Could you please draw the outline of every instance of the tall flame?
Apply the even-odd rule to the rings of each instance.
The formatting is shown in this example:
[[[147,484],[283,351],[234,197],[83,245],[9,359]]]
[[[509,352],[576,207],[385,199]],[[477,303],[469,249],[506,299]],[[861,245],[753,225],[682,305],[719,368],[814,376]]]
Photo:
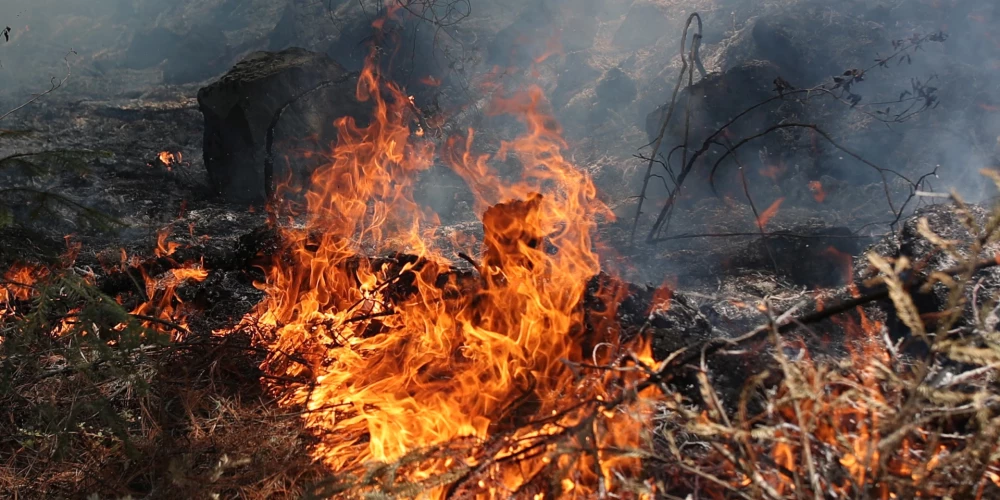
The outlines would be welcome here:
[[[585,328],[581,303],[589,279],[601,270],[590,240],[596,215],[611,213],[596,197],[596,189],[587,175],[564,158],[560,126],[545,111],[541,90],[535,87],[495,102],[491,112],[515,115],[524,125],[527,133],[502,145],[495,156],[473,154],[474,131],[447,141],[440,155],[474,190],[485,231],[477,281],[457,277],[432,235],[439,224],[433,213],[412,201],[414,176],[432,165],[436,154],[431,142],[417,142],[411,130],[412,108],[403,90],[380,79],[371,59],[359,77],[357,98],[372,105],[372,121],[363,127],[348,117],[337,118],[338,139],[325,164],[314,172],[306,197],[306,224],[280,229],[286,246],[267,271],[266,298],[246,319],[271,330],[265,339],[272,353],[262,367],[273,375],[307,381],[296,389],[282,388],[283,402],[307,406],[306,423],[321,436],[313,454],[337,470],[350,469],[372,460],[391,461],[419,448],[467,437],[480,442],[529,411],[534,415],[554,415],[582,393],[567,363],[591,358],[580,339]],[[503,473],[499,489],[484,485],[496,497],[522,484],[545,463],[538,460],[534,466]],[[491,163],[518,159],[524,170],[520,181],[504,185]],[[638,439],[634,422],[631,430],[612,433],[606,438],[622,447]],[[600,464],[606,481],[612,480],[611,465],[635,466],[611,460]],[[363,256],[405,250],[394,258],[375,260]],[[583,494],[583,488],[570,479],[563,491]],[[435,473],[431,468],[415,472],[417,478]],[[610,414],[608,422],[626,419]]]
[[[371,58],[357,81],[357,99],[372,105],[372,120],[364,127],[348,117],[337,118],[338,139],[325,164],[314,172],[305,199],[306,223],[281,228],[285,249],[275,260],[261,286],[268,296],[246,320],[269,328],[270,355],[262,366],[270,374],[309,381],[295,389],[282,388],[283,402],[307,406],[306,422],[320,437],[313,454],[335,469],[351,469],[371,460],[391,461],[421,447],[467,438],[480,441],[517,418],[519,409],[530,408],[532,415],[553,415],[575,395],[576,380],[566,361],[591,359],[578,340],[584,328],[582,301],[588,281],[601,270],[590,239],[596,215],[611,213],[596,197],[596,189],[587,175],[563,157],[564,142],[557,122],[545,111],[541,90],[535,87],[495,102],[491,112],[516,116],[528,130],[520,137],[502,144],[495,156],[473,154],[474,131],[447,141],[440,155],[475,191],[485,230],[478,281],[458,278],[432,235],[439,224],[435,215],[412,200],[415,175],[431,166],[436,156],[434,145],[411,134],[412,106],[404,91],[380,78]],[[491,163],[518,159],[524,169],[520,182],[504,185]],[[533,469],[505,473],[496,481],[514,489],[545,464],[539,460]],[[634,429],[605,437],[623,447],[636,438]],[[609,459],[601,465],[607,480],[612,480],[611,465],[634,466]],[[394,259],[369,259],[363,255],[386,254],[404,250]],[[572,479],[564,488],[583,492]],[[434,473],[429,469],[415,472],[417,478]]]

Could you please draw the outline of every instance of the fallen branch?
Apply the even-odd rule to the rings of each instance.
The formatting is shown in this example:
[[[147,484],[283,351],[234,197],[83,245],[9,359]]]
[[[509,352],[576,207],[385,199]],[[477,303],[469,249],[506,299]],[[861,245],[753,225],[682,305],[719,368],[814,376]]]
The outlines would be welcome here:
[[[674,358],[669,362],[665,362],[653,378],[661,378],[669,372],[672,367],[683,366],[722,349],[753,340],[766,333],[773,327],[777,328],[778,333],[788,333],[798,327],[819,322],[864,305],[889,298],[889,288],[884,284],[879,284],[860,296],[830,305],[824,305],[823,309],[791,318],[788,313],[798,308],[794,307],[779,316],[773,325],[769,322],[758,327],[736,338],[715,338],[681,349],[688,354]],[[978,261],[970,271],[973,273],[986,269],[1000,266],[1000,259],[995,258]],[[908,289],[920,288],[929,282],[934,278],[917,278],[913,274],[905,284]],[[969,267],[960,265],[934,273],[953,276],[970,272]]]

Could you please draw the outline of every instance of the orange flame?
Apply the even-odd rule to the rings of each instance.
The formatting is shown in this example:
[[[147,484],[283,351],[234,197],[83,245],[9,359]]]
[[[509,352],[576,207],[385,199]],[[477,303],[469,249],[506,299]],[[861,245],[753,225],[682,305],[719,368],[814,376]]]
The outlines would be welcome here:
[[[180,164],[183,160],[183,156],[181,152],[177,152],[175,153],[167,151],[162,151],[158,153],[158,158],[161,163],[166,166],[168,171],[172,171],[173,166]]]
[[[198,282],[207,279],[208,273],[201,264],[188,264],[183,267],[170,270],[156,277],[151,277],[140,267],[141,273],[145,281],[145,291],[147,300],[131,310],[130,314],[137,316],[145,327],[157,330],[164,330],[164,325],[171,323],[187,330],[186,316],[189,312],[184,310],[183,300],[177,295],[176,289],[188,281]],[[172,334],[174,340],[180,340],[179,333],[175,330]]]
[[[758,223],[761,228],[765,227],[770,220],[776,215],[780,206],[785,198],[781,197],[776,200],[764,211],[760,213]]]
[[[759,169],[758,170],[759,174],[764,177],[770,178],[773,182],[778,182],[778,177],[783,174],[786,170],[786,166],[779,164],[771,164]]]
[[[649,310],[646,314],[651,314],[654,312],[664,312],[669,310],[671,300],[673,297],[674,290],[677,281],[668,276],[664,281],[655,291]]]
[[[279,388],[284,403],[307,406],[306,424],[320,433],[313,455],[337,470],[356,469],[369,460],[392,461],[415,449],[461,439],[483,442],[512,422],[527,401],[535,415],[557,415],[577,400],[606,396],[592,385],[580,386],[565,361],[591,360],[579,336],[585,328],[581,304],[588,280],[601,270],[591,240],[595,217],[612,213],[598,199],[591,179],[562,156],[565,145],[559,125],[545,111],[541,90],[535,87],[495,102],[490,112],[515,115],[527,129],[524,135],[503,144],[494,156],[473,153],[474,131],[449,139],[440,156],[473,188],[485,231],[478,280],[464,280],[454,274],[432,235],[439,224],[435,214],[412,200],[413,179],[434,162],[434,147],[411,134],[412,110],[402,89],[380,78],[371,59],[359,77],[357,99],[373,104],[372,121],[362,128],[349,117],[337,118],[338,139],[325,164],[314,172],[306,195],[306,227],[282,227],[285,248],[259,286],[268,296],[245,320],[273,328],[265,340],[272,352],[261,367],[271,375],[312,380],[300,388]],[[638,470],[637,460],[601,456],[600,467],[581,458],[563,491],[570,496],[589,496],[598,480],[609,486]],[[493,466],[474,494],[505,498],[545,468],[547,460],[567,461],[545,455],[510,466]],[[597,417],[607,431],[597,438],[610,449],[635,444],[648,412],[638,408],[634,415],[608,412]],[[541,439],[581,420],[575,409],[552,423],[519,431],[494,456],[516,456]],[[524,167],[520,182],[504,185],[490,164],[516,158]],[[409,473],[414,479],[427,478],[455,463],[452,459],[428,463]],[[374,260],[364,257],[364,253],[408,252],[393,259]]]
[[[429,75],[424,77],[419,80],[422,84],[433,87],[441,86],[441,80],[433,76]]]
[[[48,270],[44,268],[17,263],[14,263],[4,274],[3,279],[0,283],[0,306],[5,306],[11,302],[16,301],[26,301],[32,296],[33,286],[42,278],[48,275]]]
[[[810,181],[808,185],[809,189],[813,196],[815,200],[819,203],[823,203],[826,197],[826,194],[820,181]]]
[[[543,53],[536,57],[533,62],[539,64],[550,58],[550,57],[564,55],[563,45],[561,39],[561,30],[555,30],[551,36],[547,39]]]
[[[176,251],[180,244],[176,242],[167,242],[166,240],[170,232],[170,227],[165,227],[157,232],[157,246],[153,253],[158,257],[163,257],[173,255]]]

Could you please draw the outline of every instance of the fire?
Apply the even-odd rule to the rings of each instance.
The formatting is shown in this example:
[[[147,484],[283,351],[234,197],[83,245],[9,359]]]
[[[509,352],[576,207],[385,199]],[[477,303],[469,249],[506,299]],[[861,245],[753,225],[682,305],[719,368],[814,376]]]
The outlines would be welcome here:
[[[541,54],[534,58],[534,63],[539,64],[554,56],[560,56],[564,55],[564,50],[561,38],[561,30],[556,30],[546,41],[544,50]]]
[[[153,253],[158,257],[172,256],[180,245],[176,242],[167,242],[166,240],[170,232],[170,227],[166,227],[157,232],[157,246]]]
[[[675,280],[669,277],[664,280],[664,281],[655,291],[649,310],[646,314],[652,314],[655,312],[664,312],[669,310],[671,300],[673,297],[674,289],[676,286]]]
[[[44,268],[15,263],[5,272],[2,280],[0,280],[0,306],[5,306],[14,301],[25,301],[31,299],[33,287],[38,280],[48,275],[48,271]]]
[[[419,80],[422,84],[433,87],[441,86],[441,80],[433,76],[429,75],[424,77]]]
[[[127,259],[124,250],[122,250],[122,267],[136,267],[145,281],[145,301],[131,310],[130,314],[140,319],[145,327],[164,331],[164,326],[171,325],[178,327],[172,329],[173,339],[178,340],[178,333],[187,329],[185,317],[190,313],[184,308],[184,302],[176,292],[177,288],[186,283],[204,281],[209,275],[202,262],[186,262],[181,265],[169,258],[172,268],[156,276],[150,276],[134,255],[132,259]],[[167,241],[172,228],[168,226],[157,231],[157,244],[153,254],[160,259],[174,255],[181,244]]]
[[[776,200],[764,211],[759,215],[758,224],[761,228],[765,227],[770,220],[776,215],[780,206],[785,198],[781,197]]]
[[[769,178],[774,182],[778,182],[778,178],[786,171],[786,167],[781,164],[769,164],[762,168],[758,169],[758,172],[761,176]]]
[[[819,203],[823,203],[826,197],[826,194],[820,181],[810,181],[808,185],[809,189],[812,194],[814,199]]]
[[[164,330],[163,325],[172,324],[183,330],[187,329],[185,318],[189,312],[184,310],[183,300],[177,295],[176,288],[189,281],[199,282],[205,280],[209,274],[200,263],[196,265],[187,264],[183,267],[172,269],[156,277],[149,276],[141,267],[140,270],[145,282],[145,291],[147,300],[131,310],[130,314],[139,318],[144,326],[151,329]],[[179,340],[178,332],[174,330],[172,340]]]
[[[267,271],[266,299],[245,320],[272,328],[262,338],[272,352],[261,367],[273,376],[312,381],[299,387],[276,387],[284,403],[306,406],[305,422],[320,438],[312,454],[336,470],[358,470],[368,461],[393,461],[414,450],[463,440],[480,444],[480,453],[460,459],[428,460],[407,473],[413,479],[429,478],[454,466],[473,467],[482,460],[497,461],[465,486],[476,495],[508,497],[545,469],[573,469],[562,491],[571,496],[589,496],[598,482],[611,488],[619,475],[637,473],[638,460],[599,453],[599,464],[565,457],[545,447],[514,465],[499,465],[534,449],[539,441],[574,425],[591,424],[573,404],[610,397],[592,385],[580,384],[566,362],[609,361],[614,349],[591,353],[580,339],[584,329],[582,301],[588,280],[601,271],[591,238],[597,214],[611,216],[586,173],[566,160],[560,126],[545,111],[541,90],[536,87],[495,101],[490,113],[515,115],[527,129],[524,135],[504,143],[494,156],[474,153],[474,131],[449,139],[439,154],[474,189],[485,232],[477,268],[480,279],[468,280],[456,274],[431,235],[439,224],[434,213],[412,201],[414,176],[434,164],[435,147],[411,133],[412,112],[405,91],[381,79],[371,59],[360,75],[356,98],[373,104],[373,120],[363,128],[347,117],[337,118],[338,139],[325,164],[312,174],[305,225],[280,228],[286,248]],[[609,448],[636,445],[646,412],[638,408],[635,414],[599,412],[592,424],[608,430],[596,437]],[[524,428],[489,450],[482,447],[502,431],[530,415],[556,416],[550,423]],[[491,163],[517,159],[524,167],[520,182],[503,184]],[[371,253],[394,256],[383,260],[364,257]],[[616,331],[606,336],[616,342]]]
[[[162,164],[167,167],[167,171],[171,171],[174,166],[182,163],[183,159],[182,153],[178,151],[177,153],[166,151],[159,152],[157,157]]]
[[[34,285],[49,274],[47,268],[27,265],[15,262],[3,275],[0,279],[0,320],[11,317],[17,313],[17,307],[16,302],[23,302],[32,298],[35,294]],[[4,337],[0,336],[0,344]]]

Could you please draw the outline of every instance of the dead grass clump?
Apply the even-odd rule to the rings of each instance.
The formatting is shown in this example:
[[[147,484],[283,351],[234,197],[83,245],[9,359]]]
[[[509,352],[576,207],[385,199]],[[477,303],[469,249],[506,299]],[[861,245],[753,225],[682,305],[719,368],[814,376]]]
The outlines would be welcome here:
[[[261,394],[257,364],[261,360],[246,336],[193,337],[183,343],[169,342],[169,335],[146,327],[70,268],[50,269],[35,284],[3,282],[9,291],[0,309],[0,496],[8,498],[79,498],[95,495],[101,498],[143,497],[148,498],[298,498],[306,484],[320,473],[304,452],[309,443],[296,415],[283,413]]]

